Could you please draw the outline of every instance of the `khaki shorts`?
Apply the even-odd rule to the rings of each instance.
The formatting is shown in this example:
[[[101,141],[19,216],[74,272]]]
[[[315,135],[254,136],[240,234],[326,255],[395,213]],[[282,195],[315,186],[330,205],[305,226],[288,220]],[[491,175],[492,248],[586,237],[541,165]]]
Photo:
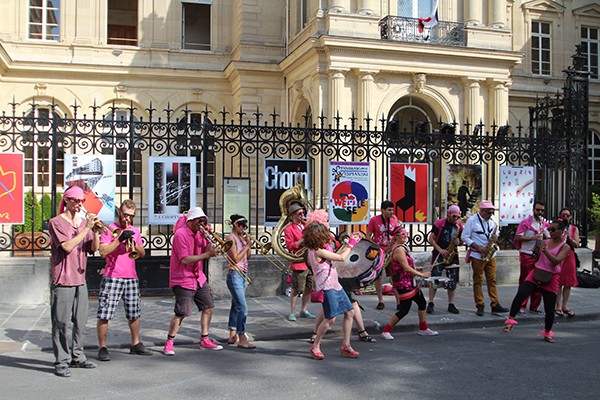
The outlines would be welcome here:
[[[313,281],[312,277],[313,277],[312,273],[308,270],[300,271],[292,270],[292,290],[296,290],[299,293],[304,292],[305,289],[308,294],[313,287]]]

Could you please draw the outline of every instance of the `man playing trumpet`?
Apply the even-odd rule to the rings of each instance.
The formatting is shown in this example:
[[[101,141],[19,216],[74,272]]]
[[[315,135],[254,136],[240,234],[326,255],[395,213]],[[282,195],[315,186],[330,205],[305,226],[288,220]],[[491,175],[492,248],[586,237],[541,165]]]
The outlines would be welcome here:
[[[141,355],[151,355],[139,338],[141,303],[139,281],[136,270],[135,259],[145,255],[145,251],[142,245],[140,230],[132,225],[136,210],[136,204],[133,200],[127,199],[121,205],[118,211],[118,221],[111,224],[103,231],[100,241],[99,254],[106,259],[106,264],[98,295],[97,328],[98,343],[99,347],[98,357],[99,361],[109,361],[110,358],[106,343],[106,339],[108,328],[108,321],[112,319],[116,311],[120,299],[123,299],[126,317],[128,321],[131,337],[130,354]]]

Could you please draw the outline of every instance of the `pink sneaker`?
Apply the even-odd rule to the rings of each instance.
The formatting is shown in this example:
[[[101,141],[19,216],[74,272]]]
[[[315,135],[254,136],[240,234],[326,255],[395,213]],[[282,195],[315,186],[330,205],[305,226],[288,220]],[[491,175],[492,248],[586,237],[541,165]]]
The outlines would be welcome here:
[[[218,345],[212,341],[209,337],[205,337],[200,339],[200,342],[199,347],[202,349],[218,350],[222,350],[224,346]]]
[[[174,345],[173,340],[167,340],[163,349],[163,354],[169,356],[174,356],[175,352],[174,351]]]
[[[418,335],[425,336],[434,336],[438,335],[438,332],[432,330],[428,328],[427,329],[418,331]]]

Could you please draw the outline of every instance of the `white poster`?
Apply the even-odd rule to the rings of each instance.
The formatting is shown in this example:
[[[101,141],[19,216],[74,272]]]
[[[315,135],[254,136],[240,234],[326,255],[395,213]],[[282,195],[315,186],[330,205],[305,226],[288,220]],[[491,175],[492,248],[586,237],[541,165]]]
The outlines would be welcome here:
[[[115,219],[115,184],[116,164],[114,155],[91,154],[65,154],[64,162],[65,190],[67,186],[78,186],[82,188],[85,194],[83,208],[84,212],[89,212],[97,215],[99,219],[106,223],[112,223]]]
[[[196,157],[180,157],[175,156],[171,157],[148,157],[148,212],[149,224],[160,225],[173,225],[181,215],[192,207],[196,207]]]
[[[500,195],[499,214],[500,226],[505,226],[511,224],[516,224],[520,223],[522,219],[532,214],[532,209],[535,196],[535,171],[534,167],[530,166],[521,167],[517,166],[500,166]]]
[[[367,224],[370,218],[369,208],[369,198],[370,170],[368,162],[329,162],[329,199],[329,217],[331,225],[352,225]]]
[[[250,220],[250,178],[224,178],[223,187],[223,232],[231,232],[231,226],[226,225],[224,221],[230,221],[230,216],[234,214],[243,215],[246,219]]]

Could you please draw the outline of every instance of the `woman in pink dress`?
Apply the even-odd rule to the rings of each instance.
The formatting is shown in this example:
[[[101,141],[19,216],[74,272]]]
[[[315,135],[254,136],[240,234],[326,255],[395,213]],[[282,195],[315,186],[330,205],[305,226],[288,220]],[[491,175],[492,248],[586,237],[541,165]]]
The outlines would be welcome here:
[[[567,221],[568,225],[564,232],[566,243],[570,246],[571,250],[567,258],[563,261],[560,276],[556,304],[556,309],[555,313],[559,316],[567,315],[569,317],[573,317],[574,313],[568,306],[568,302],[571,292],[571,288],[577,286],[575,249],[580,246],[580,239],[578,227],[572,224],[572,212],[567,208],[563,208],[560,212],[560,217]]]
[[[558,218],[549,225],[550,239],[544,241],[541,248],[541,253],[538,261],[536,262],[535,267],[528,275],[519,288],[517,293],[512,303],[508,319],[505,322],[504,332],[509,332],[517,322],[515,318],[519,311],[521,303],[533,292],[540,289],[544,303],[545,315],[545,326],[541,333],[545,341],[551,343],[555,342],[551,329],[553,325],[555,316],[554,311],[558,291],[561,268],[561,264],[567,257],[571,249],[565,242],[563,235],[565,229],[567,225],[567,221],[561,218]],[[546,273],[551,273],[551,279],[547,282],[543,282],[541,278],[536,278],[536,271],[538,269]]]

